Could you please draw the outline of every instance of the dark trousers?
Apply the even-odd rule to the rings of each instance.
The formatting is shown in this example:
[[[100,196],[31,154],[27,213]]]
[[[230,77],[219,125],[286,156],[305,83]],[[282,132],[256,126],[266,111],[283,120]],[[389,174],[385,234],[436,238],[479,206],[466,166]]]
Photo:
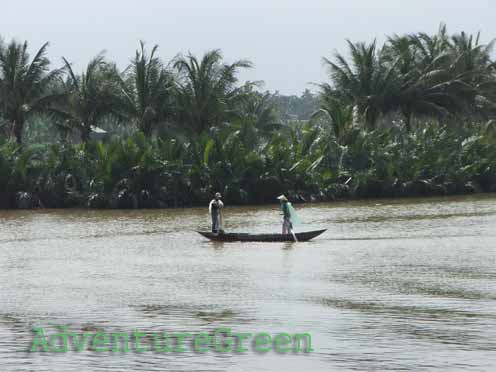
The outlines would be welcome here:
[[[214,233],[218,233],[220,229],[220,214],[215,212],[214,212],[211,214],[212,218],[212,232]]]

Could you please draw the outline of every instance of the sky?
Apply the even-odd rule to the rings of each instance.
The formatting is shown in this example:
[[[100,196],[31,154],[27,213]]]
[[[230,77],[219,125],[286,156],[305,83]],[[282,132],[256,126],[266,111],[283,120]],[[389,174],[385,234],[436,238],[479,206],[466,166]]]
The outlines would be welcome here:
[[[273,91],[277,90],[282,94],[301,94],[305,88],[315,89],[313,84],[326,81],[326,71],[322,63],[322,57],[331,57],[335,51],[346,53],[346,38],[355,41],[385,41],[386,35],[419,32],[435,33],[441,22],[446,23],[450,32],[482,32],[482,41],[487,42],[496,36],[496,1],[491,0],[232,0],[18,0],[2,0],[0,11],[0,36],[6,41],[11,39],[28,40],[32,54],[46,41],[50,42],[49,55],[54,67],[62,64],[61,57],[67,57],[80,72],[92,57],[104,50],[109,58],[117,63],[120,68],[125,68],[134,54],[140,40],[144,40],[148,46],[159,45],[159,54],[166,63],[180,53],[203,54],[206,50],[221,49],[227,63],[247,58],[254,63],[254,68],[239,74],[242,80],[265,81],[264,88]]]

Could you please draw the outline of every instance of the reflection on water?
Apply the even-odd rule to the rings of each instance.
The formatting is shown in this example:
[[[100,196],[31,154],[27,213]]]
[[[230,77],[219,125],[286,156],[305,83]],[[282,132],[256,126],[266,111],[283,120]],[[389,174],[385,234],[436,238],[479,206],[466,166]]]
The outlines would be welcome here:
[[[303,224],[296,231],[329,228],[326,234],[309,243],[211,243],[194,232],[208,228],[208,217],[204,209],[133,211],[0,211],[0,371],[227,371],[354,371],[359,370],[492,371],[496,363],[496,198],[493,194],[471,197],[367,201],[309,205],[298,207]],[[33,326],[54,330],[65,325],[73,332],[130,332],[134,330],[200,333],[223,327],[232,328],[233,332],[312,333],[314,351],[310,354],[217,354],[95,353],[89,350],[64,354],[29,353]],[[280,215],[276,206],[226,208],[226,229],[232,231],[279,232]]]

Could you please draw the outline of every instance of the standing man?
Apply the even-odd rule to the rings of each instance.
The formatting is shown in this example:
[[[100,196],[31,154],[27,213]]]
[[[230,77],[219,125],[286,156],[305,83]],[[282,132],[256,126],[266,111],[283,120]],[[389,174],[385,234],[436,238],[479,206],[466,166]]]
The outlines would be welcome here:
[[[280,205],[283,216],[282,234],[284,235],[288,234],[292,231],[293,225],[292,227],[291,214],[290,207],[291,205],[285,195],[280,195],[280,196],[276,198],[280,201]]]
[[[212,200],[209,205],[209,212],[211,216],[212,220],[212,232],[214,233],[218,233],[222,231],[222,209],[224,206],[223,202],[221,201],[222,195],[218,192],[217,192]]]

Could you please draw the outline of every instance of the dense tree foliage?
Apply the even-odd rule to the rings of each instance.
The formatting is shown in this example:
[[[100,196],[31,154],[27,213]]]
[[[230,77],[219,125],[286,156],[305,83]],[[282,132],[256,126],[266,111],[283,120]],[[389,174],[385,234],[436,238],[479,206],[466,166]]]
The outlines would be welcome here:
[[[7,121],[11,132],[18,144],[22,144],[22,136],[26,120],[38,113],[45,111],[50,103],[56,98],[53,90],[55,82],[61,74],[61,70],[49,70],[49,61],[46,55],[47,43],[42,46],[31,60],[27,50],[28,46],[27,42],[23,43],[12,41],[8,46],[0,45],[0,109],[2,117]]]
[[[122,94],[123,98],[123,111],[127,113],[127,116],[130,122],[134,122],[137,128],[142,131],[148,137],[159,124],[165,124],[171,117],[173,113],[173,98],[174,80],[170,71],[166,69],[161,61],[157,56],[158,45],[154,46],[148,58],[144,42],[140,42],[140,49],[136,51],[135,57],[131,64],[123,74]]]
[[[352,105],[360,121],[364,123],[369,131],[375,129],[379,120],[390,114],[401,114],[401,120],[407,131],[412,129],[413,121],[436,119],[439,123],[453,121],[472,123],[474,120],[487,119],[494,116],[496,84],[495,64],[491,57],[494,41],[484,46],[479,43],[479,34],[475,38],[464,33],[449,36],[443,24],[438,33],[432,36],[422,33],[410,35],[390,37],[382,48],[378,48],[376,42],[370,44],[349,42],[350,56],[349,60],[340,54],[335,54],[335,61],[324,59],[324,63],[329,67],[332,84],[322,84],[321,89],[324,96],[339,100],[344,105]]]
[[[80,135],[82,143],[89,141],[91,131],[98,126],[102,118],[108,115],[113,114],[118,115],[118,106],[116,101],[120,88],[118,77],[115,66],[105,61],[103,54],[100,54],[90,61],[85,71],[79,76],[75,74],[69,62],[64,58],[65,67],[69,77],[58,87],[59,93],[62,98],[49,105],[49,111],[54,113],[54,119],[59,119],[60,127],[70,130],[76,128]]]
[[[258,83],[239,81],[239,70],[252,67],[250,61],[224,62],[219,50],[210,51],[200,58],[190,54],[176,57],[166,64],[159,58],[157,45],[149,50],[141,42],[129,66],[122,72],[101,54],[92,59],[80,75],[65,58],[60,68],[51,68],[46,55],[47,43],[31,59],[26,43],[0,44],[0,207],[59,206],[77,206],[126,208],[179,206],[205,203],[215,191],[222,191],[229,203],[251,203],[270,202],[283,191],[296,201],[333,200],[342,198],[453,194],[496,190],[496,66],[491,56],[493,43],[481,44],[479,35],[449,34],[442,25],[436,34],[393,35],[384,45],[349,42],[349,56],[336,53],[332,59],[323,59],[331,80],[317,85],[319,93],[305,91],[300,97],[260,91]],[[91,133],[99,127],[109,130],[109,134],[104,140],[92,140]]]

